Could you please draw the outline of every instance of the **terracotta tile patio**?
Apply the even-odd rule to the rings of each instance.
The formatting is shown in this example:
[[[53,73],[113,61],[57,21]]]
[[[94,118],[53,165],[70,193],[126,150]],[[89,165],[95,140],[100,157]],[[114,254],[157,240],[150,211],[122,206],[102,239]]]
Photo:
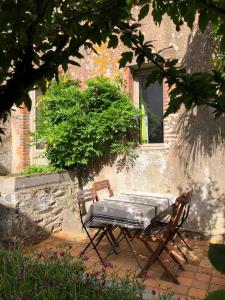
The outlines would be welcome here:
[[[175,264],[165,256],[164,260],[168,262],[170,269],[177,277],[180,283],[179,285],[172,282],[164,272],[162,268],[156,263],[151,268],[145,281],[146,289],[149,290],[156,289],[161,292],[171,289],[181,300],[188,299],[204,299],[208,292],[225,288],[225,276],[214,269],[207,258],[207,253],[209,241],[193,240],[188,241],[192,247],[192,251],[188,253],[189,260],[187,263],[183,261],[185,271],[179,270]],[[86,244],[87,242],[85,235],[77,235],[61,231],[48,239],[35,246],[35,252],[44,251],[51,248],[63,248],[69,245],[71,246],[71,255],[78,256]],[[129,249],[125,241],[122,241],[119,249],[119,255],[113,254],[107,259],[112,263],[113,268],[107,270],[109,277],[111,272],[115,272],[120,276],[124,276],[127,271],[136,273],[139,271],[136,262]],[[86,254],[89,258],[86,263],[87,268],[90,270],[98,270],[102,268],[97,257],[95,252],[92,250]],[[139,241],[135,241],[134,246],[138,253],[142,253],[139,256],[140,260],[144,262],[147,257],[146,251]],[[103,257],[109,252],[109,246],[107,242],[103,240],[99,249]],[[181,261],[183,259],[179,257]]]

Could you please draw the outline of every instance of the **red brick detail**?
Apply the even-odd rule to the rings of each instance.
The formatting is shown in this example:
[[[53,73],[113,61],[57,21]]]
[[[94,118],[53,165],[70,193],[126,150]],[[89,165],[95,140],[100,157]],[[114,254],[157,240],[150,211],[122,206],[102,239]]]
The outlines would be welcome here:
[[[18,120],[16,132],[18,135],[18,142],[19,140],[17,147],[16,152],[18,156],[19,160],[18,164],[16,166],[16,172],[20,172],[24,170],[26,167],[30,165],[30,138],[28,134],[29,134],[30,130],[30,113],[27,109],[27,108],[23,106],[23,107],[19,108],[18,113]]]

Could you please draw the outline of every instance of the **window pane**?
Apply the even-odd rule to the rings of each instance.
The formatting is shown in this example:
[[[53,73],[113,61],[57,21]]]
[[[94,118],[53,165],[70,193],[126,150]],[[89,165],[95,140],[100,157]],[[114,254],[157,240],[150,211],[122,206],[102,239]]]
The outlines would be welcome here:
[[[138,77],[139,81],[139,99],[140,107],[144,116],[141,121],[140,128],[141,143],[163,143],[163,86],[156,82],[145,89],[145,85],[147,74],[145,75],[141,75]]]

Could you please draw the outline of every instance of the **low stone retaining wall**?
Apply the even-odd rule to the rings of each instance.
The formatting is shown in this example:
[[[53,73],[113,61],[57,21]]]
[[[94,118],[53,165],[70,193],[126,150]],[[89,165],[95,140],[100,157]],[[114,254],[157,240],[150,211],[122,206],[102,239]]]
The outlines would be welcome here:
[[[73,174],[65,172],[61,172],[59,173],[45,174],[26,176],[11,176],[13,177],[0,176],[0,236],[8,238],[20,238],[25,239],[36,238],[40,239],[41,237],[61,230],[62,229],[67,230],[67,227],[73,227],[73,231],[75,230],[79,231],[80,229],[78,217],[78,208],[75,199],[76,199],[75,195],[78,188],[77,180]]]

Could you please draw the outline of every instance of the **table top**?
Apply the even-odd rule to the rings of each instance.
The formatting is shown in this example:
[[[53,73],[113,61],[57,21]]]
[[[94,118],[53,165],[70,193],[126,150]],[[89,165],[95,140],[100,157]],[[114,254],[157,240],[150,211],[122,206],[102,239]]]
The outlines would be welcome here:
[[[128,194],[119,194],[114,196],[92,204],[89,209],[84,223],[88,227],[92,227],[102,225],[114,225],[121,226],[126,228],[135,229],[144,229],[150,225],[152,219],[167,209],[174,201],[171,200],[174,198],[168,196],[158,197],[153,194],[152,195]]]

